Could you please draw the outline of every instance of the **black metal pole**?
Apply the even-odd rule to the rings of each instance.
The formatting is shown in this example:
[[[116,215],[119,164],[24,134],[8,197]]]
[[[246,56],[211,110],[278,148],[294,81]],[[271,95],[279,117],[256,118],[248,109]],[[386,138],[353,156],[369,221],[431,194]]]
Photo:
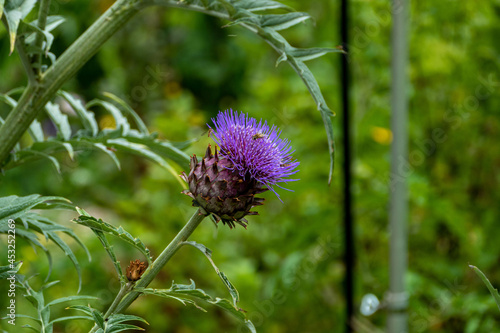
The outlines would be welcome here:
[[[345,235],[344,262],[346,270],[345,279],[346,319],[346,332],[353,332],[352,321],[354,313],[354,277],[355,255],[353,230],[352,197],[351,189],[352,179],[351,169],[352,161],[350,113],[349,86],[350,84],[348,54],[341,57],[341,69],[340,73],[341,85],[342,114],[343,134],[343,172],[344,186],[343,190],[344,202],[344,229]],[[340,31],[342,44],[346,52],[349,52],[348,47],[349,40],[348,31],[349,22],[348,9],[348,0],[341,0],[341,10]]]

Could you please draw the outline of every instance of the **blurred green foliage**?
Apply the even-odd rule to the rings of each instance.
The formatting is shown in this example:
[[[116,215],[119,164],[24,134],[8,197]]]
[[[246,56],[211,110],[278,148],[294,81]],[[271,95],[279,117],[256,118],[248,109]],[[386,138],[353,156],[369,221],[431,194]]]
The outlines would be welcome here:
[[[282,203],[270,193],[266,193],[267,204],[259,209],[261,216],[251,217],[248,229],[215,228],[207,219],[190,238],[213,250],[213,259],[239,290],[242,307],[260,332],[335,332],[343,330],[342,206],[340,169],[341,149],[337,154],[337,171],[330,188],[327,183],[329,161],[326,140],[321,117],[299,77],[286,65],[274,66],[278,55],[259,38],[238,27],[222,28],[222,21],[196,13],[154,8],[136,16],[64,87],[89,101],[107,90],[129,101],[150,128],[164,138],[175,141],[199,138],[188,153],[202,154],[209,142],[206,125],[218,110],[233,108],[276,124],[291,141],[300,164],[299,181],[288,184],[294,192],[281,191]],[[498,310],[488,291],[467,264],[478,265],[494,285],[500,286],[498,227],[500,194],[499,91],[500,80],[499,1],[424,1],[412,2],[410,77],[411,81],[410,154],[405,172],[410,185],[410,248],[408,284],[411,297],[409,315],[411,332],[491,332],[499,329]],[[373,293],[382,298],[388,287],[388,249],[387,210],[390,181],[389,169],[390,129],[390,9],[385,0],[351,2],[351,31],[352,100],[354,105],[355,155],[355,200],[357,268],[356,281],[357,303],[365,293]],[[182,188],[177,178],[158,166],[137,157],[121,155],[121,172],[103,153],[80,153],[77,164],[61,154],[63,172],[60,176],[46,160],[9,170],[0,181],[0,196],[36,194],[65,196],[90,213],[139,236],[156,257],[193,212],[189,197],[180,194]],[[207,314],[160,298],[145,296],[130,307],[129,312],[148,319],[147,332],[243,332],[234,319],[211,306]],[[120,287],[110,261],[97,239],[85,228],[67,222],[76,215],[63,212],[52,218],[75,230],[94,255],[92,262],[86,262],[85,253],[69,238],[65,238],[82,262],[83,294],[99,296],[102,301],[90,303],[102,309],[110,303]],[[332,47],[338,44],[339,3],[332,0],[286,1],[296,10],[309,12],[315,20],[283,32],[292,45]],[[229,297],[207,260],[194,249],[182,248],[154,282],[154,287],[169,288],[172,282],[188,284],[191,277],[199,287],[214,295]],[[55,33],[53,52],[58,55],[112,3],[108,1],[53,1],[52,14],[64,15],[68,19]],[[338,54],[328,55],[309,63],[333,111],[339,110]],[[4,28],[0,30],[0,92],[27,84],[17,55],[8,56],[9,42]],[[75,294],[79,283],[73,265],[53,244],[55,261],[51,279],[63,281],[47,291],[47,298]],[[46,259],[18,240],[18,257],[24,259],[23,274],[41,273],[30,283],[41,285],[48,269]],[[375,332],[376,328],[384,329],[385,313],[381,311],[368,318],[357,315],[358,332]],[[116,239],[112,239],[123,266],[141,255]],[[87,332],[89,323],[73,321],[55,326],[56,332]],[[97,113],[101,127],[112,125],[107,115]],[[333,118],[337,140],[341,143],[339,120]],[[9,107],[0,105],[0,116],[5,117]],[[73,316],[61,306],[51,310]],[[19,309],[27,302],[18,296]]]

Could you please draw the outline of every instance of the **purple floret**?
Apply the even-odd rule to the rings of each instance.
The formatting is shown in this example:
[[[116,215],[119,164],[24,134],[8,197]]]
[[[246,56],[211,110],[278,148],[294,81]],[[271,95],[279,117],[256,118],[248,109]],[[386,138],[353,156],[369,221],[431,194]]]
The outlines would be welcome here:
[[[232,170],[237,171],[240,176],[245,179],[249,176],[261,183],[265,185],[279,197],[272,187],[275,186],[285,189],[276,183],[282,182],[295,181],[299,179],[285,179],[285,178],[298,172],[296,168],[299,164],[292,156],[293,151],[289,141],[286,139],[280,139],[281,130],[274,126],[269,127],[266,122],[258,121],[243,113],[233,112],[233,109],[218,113],[217,117],[213,120],[215,129],[211,135],[220,148],[221,154],[231,161],[233,165]]]

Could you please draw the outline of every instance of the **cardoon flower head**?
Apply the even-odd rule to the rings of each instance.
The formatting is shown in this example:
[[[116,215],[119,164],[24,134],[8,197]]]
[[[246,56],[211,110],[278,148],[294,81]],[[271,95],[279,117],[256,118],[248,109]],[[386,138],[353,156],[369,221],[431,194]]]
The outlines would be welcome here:
[[[213,134],[214,141],[219,145],[222,154],[233,163],[232,169],[236,171],[243,178],[250,177],[265,185],[279,197],[273,188],[274,185],[281,187],[276,183],[296,180],[298,179],[283,179],[299,171],[294,169],[299,165],[299,162],[294,161],[291,155],[293,152],[288,140],[279,138],[281,131],[275,126],[269,127],[266,122],[259,121],[244,114],[226,110],[225,112],[219,112],[216,118],[211,120],[215,123],[215,131]]]
[[[182,177],[189,185],[189,190],[183,192],[193,198],[193,205],[199,206],[214,217],[217,222],[221,220],[233,228],[236,222],[246,227],[244,216],[258,214],[249,210],[253,207],[263,204],[264,199],[255,197],[255,194],[264,192],[268,189],[272,191],[279,197],[273,187],[282,187],[277,183],[297,180],[285,178],[297,172],[296,167],[300,164],[292,158],[291,146],[288,140],[279,138],[281,131],[275,126],[269,127],[266,122],[259,121],[244,114],[231,111],[220,112],[214,120],[215,130],[210,127],[211,136],[221,149],[219,155],[216,148],[213,155],[209,145],[204,158],[199,163],[195,155],[191,160],[191,169],[189,175],[182,173]]]

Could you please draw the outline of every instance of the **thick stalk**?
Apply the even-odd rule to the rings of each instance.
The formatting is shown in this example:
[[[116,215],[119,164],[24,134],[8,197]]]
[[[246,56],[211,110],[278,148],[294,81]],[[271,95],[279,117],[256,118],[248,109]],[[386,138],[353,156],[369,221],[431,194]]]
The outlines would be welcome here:
[[[137,282],[135,287],[146,288],[153,280],[164,266],[172,257],[198,226],[206,216],[198,209],[182,229],[148,268]],[[105,319],[115,313],[120,313],[133,303],[140,293],[132,291],[126,295],[126,296],[121,303],[118,299],[119,293],[105,314],[104,319]],[[97,326],[94,326],[90,332],[93,333],[97,331]],[[119,302],[119,303],[116,307],[116,303]]]
[[[42,76],[40,83],[35,86],[27,88],[17,105],[9,114],[4,124],[0,128],[0,167],[15,145],[39,112],[54,95],[60,87],[80,69],[99,49],[102,45],[136,13],[148,3],[143,0],[117,0],[103,15],[74,42]]]

